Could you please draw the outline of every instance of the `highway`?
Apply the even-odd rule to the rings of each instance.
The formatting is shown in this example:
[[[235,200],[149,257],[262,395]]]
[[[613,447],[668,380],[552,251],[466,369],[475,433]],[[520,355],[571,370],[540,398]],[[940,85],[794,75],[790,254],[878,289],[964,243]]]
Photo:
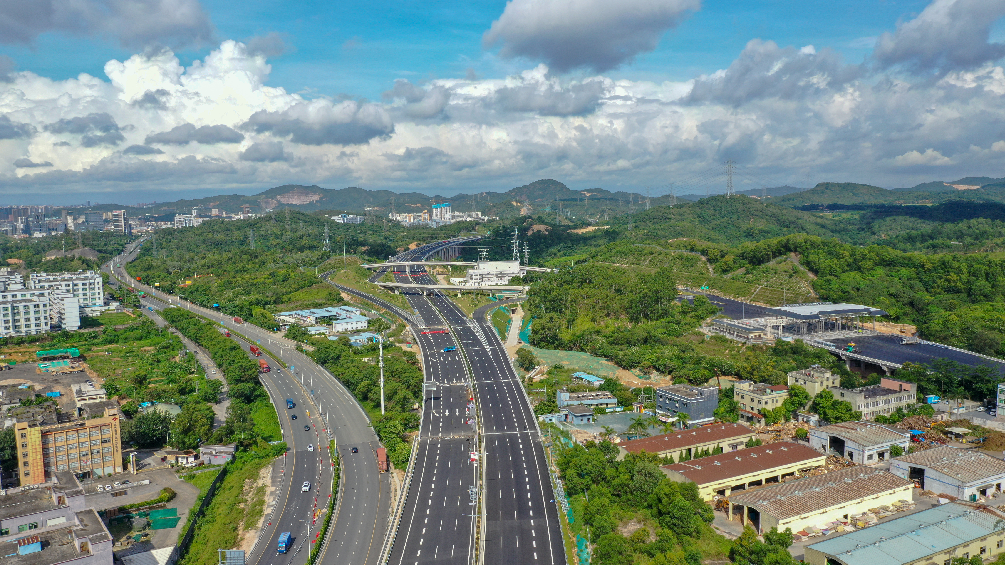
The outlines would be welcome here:
[[[427,386],[438,383],[432,394],[427,390],[419,446],[411,485],[391,554],[391,564],[446,563],[467,563],[471,557],[455,552],[464,535],[474,540],[477,533],[461,519],[465,511],[469,485],[477,484],[465,468],[455,468],[465,455],[459,447],[469,444],[466,438],[462,442],[459,433],[469,433],[452,420],[461,414],[467,398],[456,393],[467,388],[456,380],[470,377],[481,420],[481,437],[484,442],[481,500],[484,506],[485,526],[481,536],[484,563],[566,563],[559,519],[541,439],[532,408],[499,337],[484,316],[495,304],[478,310],[473,321],[445,296],[437,291],[427,296],[409,289],[404,293],[423,325],[414,328],[425,362]],[[434,280],[421,268],[395,273],[396,280],[432,284]],[[444,246],[440,241],[397,256],[394,260],[422,259]],[[438,331],[446,326],[451,333],[425,334],[421,331]],[[443,352],[443,347],[458,347],[458,351]],[[379,278],[384,272],[378,271],[371,280]],[[449,458],[445,469],[441,457]]]
[[[273,371],[263,375],[262,380],[269,390],[283,426],[284,438],[290,447],[284,471],[284,480],[270,526],[263,529],[254,550],[247,558],[248,565],[303,565],[309,556],[310,542],[321,523],[320,518],[315,525],[315,508],[323,509],[327,504],[331,482],[331,464],[327,454],[329,428],[335,440],[342,465],[340,493],[328,539],[320,559],[323,564],[377,564],[384,541],[390,510],[390,477],[378,471],[375,451],[380,445],[365,413],[352,396],[332,374],[295,349],[295,343],[250,324],[236,322],[217,311],[199,307],[136,281],[126,273],[123,266],[135,257],[139,245],[131,245],[125,254],[113,260],[116,278],[170,305],[185,307],[247,337],[268,350],[291,368],[285,371],[278,363],[270,362]],[[289,530],[295,538],[293,548],[303,548],[297,553],[277,554],[276,549],[278,534]],[[300,493],[302,482],[311,481],[312,493]],[[295,399],[296,408],[287,411],[285,398]],[[306,450],[309,443],[315,443],[314,452]],[[358,447],[358,454],[350,452],[353,447]]]

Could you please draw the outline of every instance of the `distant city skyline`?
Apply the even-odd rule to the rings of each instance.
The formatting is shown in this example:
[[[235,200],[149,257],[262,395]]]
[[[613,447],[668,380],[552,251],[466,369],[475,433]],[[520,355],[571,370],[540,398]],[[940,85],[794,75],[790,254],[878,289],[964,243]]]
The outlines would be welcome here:
[[[43,0],[44,9],[21,12],[11,5],[0,6],[0,193],[7,204],[97,201],[127,204],[224,194],[252,194],[283,183],[446,194],[504,190],[548,177],[574,188],[665,192],[703,193],[720,180],[724,161],[736,162],[736,190],[781,185],[811,186],[821,181],[858,182],[893,188],[970,176],[1000,176],[1005,162],[1005,104],[1005,3],[982,0],[851,0],[841,4],[783,1],[762,5],[694,0],[555,1],[518,0],[449,5],[433,2],[336,5],[322,2],[284,3],[259,0],[237,5],[219,0],[124,0],[120,2]]]

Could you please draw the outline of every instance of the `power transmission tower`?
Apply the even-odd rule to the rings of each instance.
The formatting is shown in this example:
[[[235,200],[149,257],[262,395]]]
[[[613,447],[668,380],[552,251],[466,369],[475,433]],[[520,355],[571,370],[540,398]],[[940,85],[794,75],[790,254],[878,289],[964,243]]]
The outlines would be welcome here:
[[[646,185],[646,210],[650,210],[650,187]]]
[[[726,160],[727,184],[727,196],[730,197],[734,195],[733,182],[733,172],[734,162],[731,160]]]
[[[677,202],[676,199],[675,187],[673,183],[670,183],[671,199],[671,207],[675,206]]]
[[[324,229],[324,233],[323,250],[326,252],[330,252],[329,228],[328,224],[326,222]]]
[[[252,227],[252,229],[249,229],[249,238],[250,248],[251,250],[255,250],[254,232]]]
[[[524,251],[523,249],[524,257],[524,263],[525,265],[529,265],[529,247],[525,240],[524,245]]]
[[[518,228],[514,228],[512,244],[512,261],[519,261],[520,257],[520,252],[518,236]]]

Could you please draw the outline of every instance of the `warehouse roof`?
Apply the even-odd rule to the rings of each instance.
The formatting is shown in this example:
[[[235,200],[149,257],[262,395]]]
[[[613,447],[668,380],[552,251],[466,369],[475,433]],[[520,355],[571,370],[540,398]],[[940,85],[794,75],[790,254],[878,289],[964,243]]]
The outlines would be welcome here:
[[[812,433],[823,433],[840,437],[863,446],[872,446],[903,441],[909,438],[910,433],[871,422],[855,421],[834,424],[817,429]]]
[[[958,504],[952,503],[936,507],[813,544],[809,548],[837,558],[846,565],[874,565],[880,563],[891,565],[900,565],[911,563],[1001,530],[1005,528],[1005,521],[998,515]]]
[[[791,318],[805,320],[813,320],[840,317],[875,316],[884,316],[888,314],[880,309],[867,306],[844,303],[835,303],[825,303],[790,305],[771,309],[780,315]]]
[[[834,471],[823,475],[807,477],[732,495],[729,500],[734,504],[753,507],[762,513],[770,514],[780,520],[813,513],[904,487],[913,487],[913,482],[879,469],[861,466],[854,466]]]
[[[930,469],[961,481],[965,484],[980,482],[990,477],[1005,475],[1005,461],[1001,460],[978,451],[960,449],[949,446],[943,446],[896,458],[893,461],[901,462]]]
[[[671,450],[681,450],[695,445],[699,445],[746,436],[754,433],[748,428],[738,423],[722,423],[669,434],[632,440],[621,443],[620,447],[631,453],[637,453],[644,451],[651,453],[659,453]]]
[[[674,471],[700,485],[802,462],[812,466],[818,466],[824,464],[825,456],[810,447],[790,442],[777,442],[739,451],[720,454],[673,465],[664,466],[663,470]]]

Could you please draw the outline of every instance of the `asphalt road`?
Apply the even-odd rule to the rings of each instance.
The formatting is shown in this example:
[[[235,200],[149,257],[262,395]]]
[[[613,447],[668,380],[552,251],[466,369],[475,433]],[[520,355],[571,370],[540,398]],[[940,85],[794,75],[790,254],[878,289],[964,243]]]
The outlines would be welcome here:
[[[181,305],[248,337],[269,350],[293,370],[284,370],[278,363],[270,362],[273,371],[263,375],[263,381],[269,389],[284,427],[284,438],[290,447],[286,462],[286,479],[270,526],[263,529],[254,551],[247,559],[249,565],[281,564],[302,565],[309,555],[310,542],[321,523],[315,524],[315,494],[318,509],[327,504],[331,482],[331,462],[327,459],[328,427],[334,436],[342,466],[341,488],[328,541],[321,556],[321,564],[376,564],[384,541],[389,513],[389,476],[378,471],[375,451],[380,445],[365,413],[349,392],[329,372],[295,349],[294,343],[250,324],[236,324],[233,319],[216,311],[199,307],[136,282],[117,265],[116,275],[131,285],[173,305]],[[289,530],[295,538],[293,548],[303,548],[297,553],[277,554],[275,550],[279,533]],[[300,493],[302,482],[312,481],[311,493]],[[285,398],[294,398],[296,405],[294,410],[286,410]],[[116,260],[120,266],[135,257],[134,252]],[[307,451],[307,443],[315,443],[315,452]],[[358,454],[351,453],[351,447],[358,447]],[[295,412],[299,420],[290,420]]]
[[[454,356],[464,365],[460,353],[465,354],[480,412],[485,445],[482,496],[485,509],[484,554],[485,563],[565,563],[565,554],[557,511],[541,440],[531,406],[498,336],[484,316],[491,306],[479,310],[472,321],[447,297],[439,293],[427,296],[406,290],[410,305],[416,310],[425,328],[416,328],[426,364],[427,382],[460,378]],[[447,403],[427,393],[420,447],[406,504],[390,563],[465,563],[469,556],[454,552],[463,533],[474,539],[475,531],[462,531],[463,521],[456,515],[463,512],[468,486],[453,467],[443,469],[439,459],[446,451],[451,466],[465,454],[456,450],[455,438],[436,435],[454,406],[457,415],[464,398]],[[420,267],[395,274],[396,280],[430,284],[434,282]],[[422,259],[446,244],[437,242],[400,255],[397,260]],[[427,530],[431,523],[435,529],[433,552],[429,553]],[[446,325],[451,334],[422,334],[421,330],[438,330]],[[443,535],[448,534],[451,554],[447,555]],[[443,352],[441,346],[453,345],[460,351]],[[455,499],[460,502],[453,509],[448,502]],[[429,457],[435,446],[437,458]],[[451,389],[438,387],[445,395]],[[447,422],[448,429],[457,429]]]

